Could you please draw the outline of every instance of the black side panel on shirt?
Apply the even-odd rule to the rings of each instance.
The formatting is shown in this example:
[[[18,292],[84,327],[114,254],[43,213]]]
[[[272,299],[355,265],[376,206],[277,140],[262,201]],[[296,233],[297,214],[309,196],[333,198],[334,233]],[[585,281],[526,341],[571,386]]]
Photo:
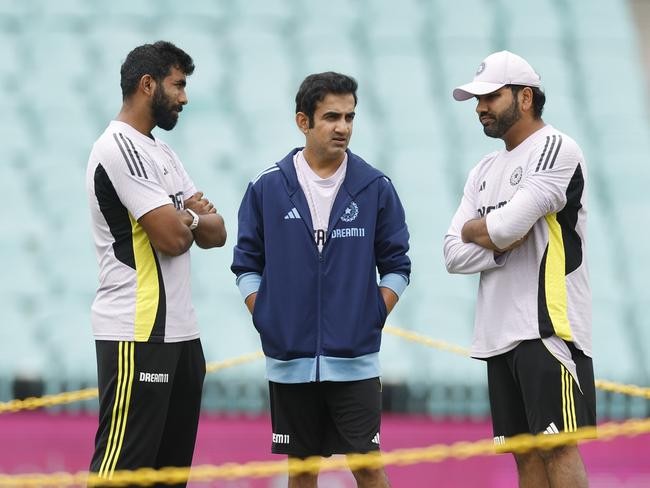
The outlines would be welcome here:
[[[547,245],[540,264],[538,294],[538,320],[540,337],[544,338],[552,336],[555,332],[551,318],[548,312],[548,308],[546,298],[546,285],[545,281],[546,271],[546,265],[548,250],[548,245]]]
[[[133,248],[132,229],[131,222],[126,208],[121,202],[111,181],[102,165],[98,163],[94,176],[94,188],[99,207],[104,217],[115,240],[113,247],[116,258],[121,262],[135,270],[136,268]]]
[[[570,181],[566,191],[566,206],[555,215],[561,229],[565,264],[565,276],[574,271],[582,264],[582,241],[576,230],[579,211],[582,207],[581,200],[584,189],[584,177],[580,165],[578,165]],[[549,313],[546,297],[546,266],[548,250],[548,244],[540,264],[538,294],[538,318],[540,335],[543,339],[556,333]]]
[[[581,165],[578,165],[571,179],[566,191],[567,202],[565,206],[561,211],[557,213],[557,220],[561,227],[564,246],[565,260],[565,274],[567,275],[576,270],[582,263],[582,241],[576,230],[579,209],[582,209],[581,200],[584,189],[584,177],[582,172]]]

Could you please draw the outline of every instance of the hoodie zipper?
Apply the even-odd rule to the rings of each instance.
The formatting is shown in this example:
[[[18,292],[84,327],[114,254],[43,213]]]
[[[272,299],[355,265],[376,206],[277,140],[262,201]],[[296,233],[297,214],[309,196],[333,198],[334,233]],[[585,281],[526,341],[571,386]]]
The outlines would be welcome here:
[[[322,264],[324,260],[322,252],[318,252],[318,270],[317,293],[317,333],[316,356],[316,381],[320,381],[320,367],[321,345],[321,333],[322,326],[321,322],[322,296]]]

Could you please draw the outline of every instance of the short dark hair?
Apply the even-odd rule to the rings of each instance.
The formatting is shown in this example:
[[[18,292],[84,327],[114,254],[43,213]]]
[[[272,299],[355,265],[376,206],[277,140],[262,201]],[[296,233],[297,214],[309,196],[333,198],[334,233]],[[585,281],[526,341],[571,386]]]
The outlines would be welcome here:
[[[533,115],[535,119],[540,119],[542,115],[546,99],[545,93],[538,87],[527,86],[532,90],[533,96]],[[508,85],[511,89],[514,97],[527,85],[516,85]]]
[[[142,76],[148,74],[158,82],[167,77],[174,66],[188,76],[192,74],[195,68],[192,58],[185,52],[168,41],[158,41],[152,44],[145,44],[137,47],[129,53],[121,67],[121,86],[123,99],[129,98],[135,92]]]
[[[302,112],[308,116],[310,127],[314,126],[314,114],[318,103],[322,101],[329,94],[352,94],[354,98],[355,107],[357,103],[357,97],[356,92],[358,85],[355,79],[346,75],[330,71],[307,76],[301,84],[295,99],[296,103],[296,113]]]

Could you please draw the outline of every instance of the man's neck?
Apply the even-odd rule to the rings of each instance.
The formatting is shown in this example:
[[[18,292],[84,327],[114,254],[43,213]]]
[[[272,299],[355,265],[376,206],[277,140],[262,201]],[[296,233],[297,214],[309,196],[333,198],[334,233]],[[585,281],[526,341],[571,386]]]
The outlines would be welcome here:
[[[516,124],[505,134],[503,138],[507,151],[511,151],[519,145],[531,135],[541,129],[546,125],[540,117],[539,119],[521,120]]]
[[[303,155],[307,163],[315,174],[316,174],[321,178],[327,178],[333,175],[339,168],[345,159],[345,155],[340,158],[330,159],[325,158],[311,151],[309,147],[305,147],[303,151]]]
[[[126,123],[147,137],[153,138],[151,132],[155,126],[155,125],[151,117],[145,110],[136,108],[126,103],[125,102],[116,118],[116,120]]]

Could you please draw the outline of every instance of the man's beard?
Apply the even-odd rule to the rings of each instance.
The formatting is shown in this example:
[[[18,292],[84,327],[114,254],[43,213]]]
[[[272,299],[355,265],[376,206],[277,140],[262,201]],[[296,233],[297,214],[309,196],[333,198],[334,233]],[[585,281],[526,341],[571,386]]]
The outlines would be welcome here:
[[[166,95],[161,87],[157,87],[154,93],[151,108],[152,117],[155,123],[155,125],[166,131],[172,130],[175,126],[178,120],[178,112],[182,111],[182,105],[174,105]]]
[[[502,138],[507,131],[521,118],[521,114],[519,110],[517,97],[514,97],[510,107],[497,116],[495,116],[495,120],[489,125],[483,127],[484,132],[488,137],[497,138]]]

